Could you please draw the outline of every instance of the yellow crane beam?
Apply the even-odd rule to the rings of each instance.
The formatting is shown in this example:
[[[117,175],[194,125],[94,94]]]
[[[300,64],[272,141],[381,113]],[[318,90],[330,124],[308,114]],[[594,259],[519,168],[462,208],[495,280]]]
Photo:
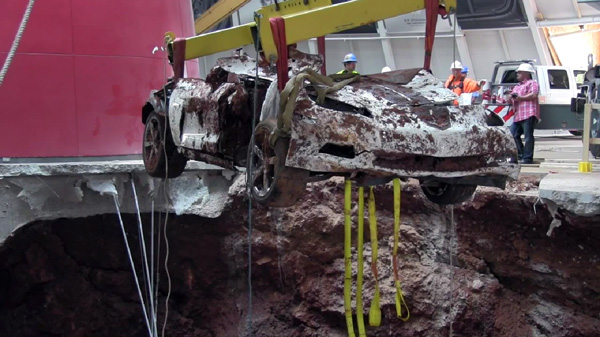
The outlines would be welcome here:
[[[281,17],[285,22],[286,41],[288,45],[313,38],[339,32],[389,18],[425,9],[425,0],[355,0],[332,5],[330,0],[308,0],[306,5],[304,0],[290,0],[279,4],[264,7],[257,11],[256,22],[215,32],[203,34],[185,39],[185,59],[188,60],[252,44],[257,30],[259,30],[262,49],[267,59],[272,62],[277,61],[278,54],[269,19],[275,17]],[[448,12],[456,8],[457,0],[439,0],[439,4],[446,8]]]

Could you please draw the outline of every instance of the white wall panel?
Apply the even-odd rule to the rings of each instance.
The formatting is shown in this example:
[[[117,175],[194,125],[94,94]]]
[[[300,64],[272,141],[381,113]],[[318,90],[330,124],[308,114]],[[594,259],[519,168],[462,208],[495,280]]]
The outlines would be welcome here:
[[[504,34],[511,59],[514,60],[533,59],[540,60],[535,45],[532,35],[530,30],[527,29],[523,30],[505,30]]]
[[[415,12],[384,20],[389,33],[423,33],[425,30],[425,10],[420,10],[422,11]],[[436,28],[436,32],[450,32],[452,29],[449,24],[448,20],[443,20],[438,15],[438,20]]]
[[[488,30],[484,31],[463,31],[467,40],[471,54],[471,58],[474,64],[466,66],[474,68],[479,78],[477,79],[486,79],[490,80],[493,74],[494,62],[504,60],[504,52],[502,48],[502,43],[499,34],[497,30]]]
[[[424,38],[407,38],[405,39],[393,39],[392,44],[396,65],[398,69],[418,68],[423,67],[424,59]],[[441,79],[445,79],[449,74],[449,67],[453,60],[453,39],[446,37],[439,37],[435,39],[431,65],[432,71],[435,76]],[[458,50],[455,52],[458,54]]]

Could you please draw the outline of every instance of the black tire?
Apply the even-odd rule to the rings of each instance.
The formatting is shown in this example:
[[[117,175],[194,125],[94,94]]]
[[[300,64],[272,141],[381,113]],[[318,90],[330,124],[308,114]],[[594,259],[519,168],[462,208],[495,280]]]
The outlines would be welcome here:
[[[306,186],[309,174],[307,170],[288,167],[284,166],[289,146],[289,139],[281,137],[277,140],[274,149],[270,146],[269,141],[270,135],[276,127],[276,121],[270,119],[259,123],[255,128],[254,137],[249,148],[249,157],[252,156],[252,167],[248,174],[253,173],[249,180],[249,185],[251,196],[256,202],[269,207],[288,207],[293,205],[303,196]]]
[[[143,141],[143,150],[142,152],[144,165],[147,172],[151,177],[163,178],[167,177],[168,172],[168,178],[175,178],[181,175],[185,168],[188,159],[177,151],[176,146],[173,144],[170,133],[167,129],[166,141],[163,141],[165,133],[165,118],[152,111],[148,116],[145,126]]]
[[[471,198],[477,187],[477,185],[466,185],[452,184],[440,183],[435,186],[421,185],[421,189],[425,195],[430,201],[439,205],[448,205],[461,203]]]

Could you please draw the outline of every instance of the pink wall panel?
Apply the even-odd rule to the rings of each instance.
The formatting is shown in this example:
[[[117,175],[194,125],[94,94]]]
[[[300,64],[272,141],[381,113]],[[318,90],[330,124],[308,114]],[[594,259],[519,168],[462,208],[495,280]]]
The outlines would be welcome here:
[[[20,43],[18,53],[54,53],[69,54],[73,52],[70,0],[45,0],[41,1],[36,1],[27,26]],[[8,52],[14,39],[28,3],[30,1],[24,0],[0,0],[0,52]]]
[[[148,69],[163,69],[163,60],[159,59],[128,57],[119,57],[77,56],[75,60],[75,71],[76,75],[78,124],[80,147],[80,154],[84,156],[137,153],[141,151],[141,143],[143,128],[141,121],[141,107],[148,98],[151,90],[160,88],[164,82],[163,72],[148,72]]]
[[[177,35],[182,35],[181,13],[179,1],[153,0],[140,1],[102,0],[101,8],[88,1],[73,1],[73,17],[75,52],[77,54],[152,57],[159,58],[160,54],[152,55],[152,51],[155,46],[161,46],[164,42],[164,33],[171,30]]]
[[[142,136],[141,109],[151,90],[160,88],[164,83],[164,52],[152,53],[153,48],[162,46],[165,32],[172,31],[178,36],[190,36],[193,32],[191,0],[108,0],[96,1],[74,0],[44,0],[36,2],[26,30],[7,77],[0,89],[1,114],[0,133],[0,157],[60,157],[125,155],[140,153]],[[29,0],[0,0],[0,60],[4,61]],[[198,62],[188,61],[188,76],[198,76]],[[167,65],[167,77],[172,75],[171,67]]]
[[[78,154],[77,121],[75,106],[75,88],[72,56],[39,54],[38,55],[22,54],[15,58],[5,80],[5,84],[0,87],[0,101],[3,107],[0,112],[0,157],[36,157],[74,155]],[[0,58],[4,59],[7,53],[0,53]]]

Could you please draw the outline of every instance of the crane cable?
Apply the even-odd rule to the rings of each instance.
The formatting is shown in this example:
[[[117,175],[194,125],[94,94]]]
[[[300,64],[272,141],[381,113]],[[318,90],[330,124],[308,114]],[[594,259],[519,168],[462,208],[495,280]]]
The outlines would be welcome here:
[[[254,151],[256,120],[256,113],[258,109],[258,88],[259,74],[260,52],[260,46],[261,22],[262,14],[254,11],[254,19],[256,23],[257,31],[255,43],[256,54],[255,71],[255,81],[253,97],[252,123],[251,128],[251,142],[250,140],[247,162],[247,174],[246,178],[248,197],[248,234],[247,238],[248,244],[247,256],[248,262],[248,274],[247,278],[248,290],[248,302],[247,325],[247,332],[248,336],[252,336],[252,311],[253,307],[252,300],[253,300],[252,293],[252,232],[253,228],[252,219],[252,191],[253,185]]]
[[[16,34],[15,38],[7,55],[6,59],[2,68],[0,71],[0,87],[4,80],[9,68],[11,64],[17,49],[20,43],[20,41],[25,30],[31,14],[35,1],[36,0],[30,0],[27,7]]]
[[[128,255],[135,281],[143,312],[146,326],[150,337],[153,337],[152,329],[149,321],[145,303],[144,298],[142,294],[134,263],[127,237],[124,225],[119,206],[119,203],[117,194],[113,194],[114,203],[116,208],[118,217],[120,224]]]

